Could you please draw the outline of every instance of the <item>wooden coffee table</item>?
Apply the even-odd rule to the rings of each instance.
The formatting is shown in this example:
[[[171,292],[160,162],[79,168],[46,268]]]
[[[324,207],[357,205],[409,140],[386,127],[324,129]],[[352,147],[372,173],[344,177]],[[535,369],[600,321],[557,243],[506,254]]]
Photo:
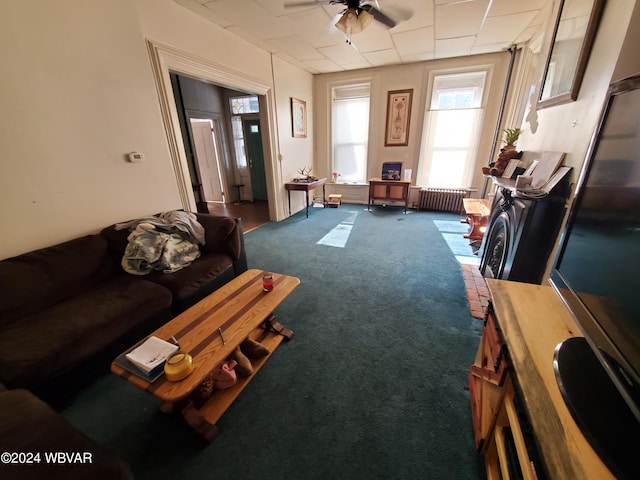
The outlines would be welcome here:
[[[229,389],[217,390],[205,404],[197,410],[188,397],[198,387],[211,371],[223,363],[242,341],[249,337],[258,340],[273,353],[280,345],[283,339],[289,340],[294,336],[292,331],[281,326],[272,313],[300,283],[298,278],[274,273],[274,289],[264,293],[262,286],[262,271],[253,269],[245,272],[167,323],[151,334],[162,339],[176,338],[182,351],[189,353],[193,359],[194,371],[182,381],[171,382],[163,375],[152,383],[129,372],[115,363],[111,364],[111,371],[163,401],[161,410],[166,412],[175,411],[183,416],[187,423],[210,442],[219,432],[215,424],[264,364],[271,355],[252,361],[254,372],[250,377],[238,377],[237,383]]]

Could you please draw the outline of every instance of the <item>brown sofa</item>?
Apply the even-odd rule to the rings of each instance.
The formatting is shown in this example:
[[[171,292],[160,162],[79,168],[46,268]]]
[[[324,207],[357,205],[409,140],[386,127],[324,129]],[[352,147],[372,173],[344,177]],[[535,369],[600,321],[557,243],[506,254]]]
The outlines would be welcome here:
[[[0,261],[0,453],[7,455],[29,452],[40,455],[40,463],[25,465],[0,462],[0,479],[61,478],[128,479],[134,477],[123,462],[73,428],[55,409],[60,409],[74,392],[97,373],[106,373],[110,362],[120,353],[176,315],[247,269],[241,220],[197,213],[197,221],[203,226],[206,243],[200,247],[200,257],[185,268],[168,274],[157,271],[141,276],[126,273],[120,265],[130,231],[107,227],[99,234],[89,235]],[[77,463],[53,466],[45,461],[45,451],[90,454],[92,463]]]
[[[202,214],[197,214],[198,222],[204,227],[206,242],[201,248],[201,256],[189,266],[171,274],[155,271],[143,276],[126,274],[120,264],[127,241],[128,230],[116,230],[113,226],[105,228],[100,234],[90,235],[0,261],[0,381],[10,388],[22,388],[30,390],[53,405],[64,402],[64,393],[71,393],[98,372],[107,372],[110,361],[119,353],[157,328],[171,318],[247,269],[241,220]]]
[[[5,456],[0,464],[0,477],[4,480],[33,479],[62,480],[86,479],[105,480],[126,480],[133,479],[133,475],[126,464],[116,456],[81,433],[45,403],[30,392],[24,389],[6,390],[0,383],[0,453]]]

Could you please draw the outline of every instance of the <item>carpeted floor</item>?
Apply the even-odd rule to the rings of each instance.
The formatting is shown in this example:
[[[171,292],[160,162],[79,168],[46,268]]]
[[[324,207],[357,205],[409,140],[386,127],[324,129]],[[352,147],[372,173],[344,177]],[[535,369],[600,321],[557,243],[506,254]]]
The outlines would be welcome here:
[[[299,276],[302,284],[275,313],[283,324],[297,332],[292,342],[284,343],[220,421],[221,435],[208,445],[173,416],[159,413],[157,400],[109,373],[85,390],[63,414],[84,433],[114,451],[128,463],[138,479],[472,479],[484,478],[482,463],[474,449],[467,379],[468,367],[474,360],[482,324],[471,317],[461,266],[437,223],[459,221],[458,215],[422,212],[403,214],[401,209],[376,207],[369,213],[360,205],[344,205],[337,209],[311,209],[308,220],[303,211],[282,222],[268,223],[245,235],[249,266]]]

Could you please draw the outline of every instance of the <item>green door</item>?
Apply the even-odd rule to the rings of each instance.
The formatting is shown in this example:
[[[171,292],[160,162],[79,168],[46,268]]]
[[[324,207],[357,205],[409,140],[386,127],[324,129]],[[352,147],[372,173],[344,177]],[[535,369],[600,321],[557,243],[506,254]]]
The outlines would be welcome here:
[[[268,201],[267,193],[265,170],[264,166],[263,147],[261,138],[260,121],[256,119],[243,121],[247,153],[247,157],[249,165],[251,178],[251,184],[253,200],[259,200]]]

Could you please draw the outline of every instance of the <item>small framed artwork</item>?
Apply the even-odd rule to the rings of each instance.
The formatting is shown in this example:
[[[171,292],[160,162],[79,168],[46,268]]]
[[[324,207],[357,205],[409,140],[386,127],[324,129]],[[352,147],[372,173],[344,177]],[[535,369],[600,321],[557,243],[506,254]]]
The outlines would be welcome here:
[[[412,99],[413,89],[388,91],[387,112],[385,138],[385,146],[407,146],[408,144],[410,122]]]
[[[292,136],[298,138],[307,138],[307,123],[306,102],[292,97],[291,100],[292,133]]]

